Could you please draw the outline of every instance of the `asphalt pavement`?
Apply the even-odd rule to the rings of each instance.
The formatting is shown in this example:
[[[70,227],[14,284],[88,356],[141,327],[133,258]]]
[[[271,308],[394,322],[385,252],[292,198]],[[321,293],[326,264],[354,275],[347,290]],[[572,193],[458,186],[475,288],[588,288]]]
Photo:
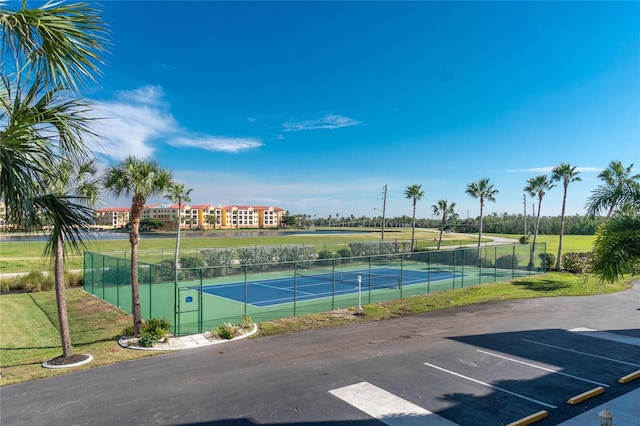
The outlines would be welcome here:
[[[0,388],[0,424],[5,425],[350,425],[456,425],[467,426],[508,424],[538,412],[547,413],[535,425],[599,425],[597,414],[607,406],[613,414],[615,426],[640,426],[640,378],[620,384],[620,379],[640,370],[640,283],[628,291],[605,295],[532,299],[478,305],[373,322],[245,340],[181,351]],[[588,398],[576,403],[567,402],[586,392]]]

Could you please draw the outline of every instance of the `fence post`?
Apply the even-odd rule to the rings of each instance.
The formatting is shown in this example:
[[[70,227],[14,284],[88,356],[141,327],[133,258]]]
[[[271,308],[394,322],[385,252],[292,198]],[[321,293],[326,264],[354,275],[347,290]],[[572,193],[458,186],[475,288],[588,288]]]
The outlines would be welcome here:
[[[465,287],[464,286],[464,275],[465,257],[466,257],[465,255],[466,251],[463,251],[462,255],[461,274],[461,288]]]
[[[456,265],[456,252],[459,250],[454,250],[453,253],[453,280],[452,289],[455,289],[455,283]]]
[[[294,277],[293,296],[293,315],[295,318],[296,314],[297,300],[296,296],[297,290],[297,262],[295,262],[294,265]]]
[[[199,267],[199,279],[200,283],[198,303],[199,304],[198,309],[198,332],[201,333],[203,332],[203,269]]]
[[[512,250],[512,280],[515,276],[515,266],[517,265],[516,258],[515,249],[515,245],[514,243]]]
[[[427,252],[427,294],[430,294],[430,284],[431,266],[431,252]]]

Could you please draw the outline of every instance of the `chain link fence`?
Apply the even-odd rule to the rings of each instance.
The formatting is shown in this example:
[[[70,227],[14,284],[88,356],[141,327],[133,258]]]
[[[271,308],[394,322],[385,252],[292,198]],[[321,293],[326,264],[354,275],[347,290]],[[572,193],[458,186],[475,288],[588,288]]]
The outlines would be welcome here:
[[[320,312],[351,308],[367,304],[512,279],[546,272],[546,246],[541,242],[533,252],[530,244],[515,244],[416,252],[396,252],[405,246],[380,246],[381,254],[319,259],[313,250],[273,249],[256,250],[256,258],[232,256],[228,249],[201,249],[199,255],[211,262],[220,262],[224,264],[178,269],[177,274],[172,264],[168,266],[169,253],[139,253],[144,262],[137,263],[142,319],[161,318],[170,321],[173,335],[186,335],[211,330],[223,323],[240,324],[244,315],[259,322]],[[131,313],[131,264],[129,259],[93,252],[84,252],[84,290],[126,311]],[[300,260],[263,262],[266,256],[273,260],[277,253],[282,257],[300,256]],[[354,250],[369,251],[363,246],[353,246]]]

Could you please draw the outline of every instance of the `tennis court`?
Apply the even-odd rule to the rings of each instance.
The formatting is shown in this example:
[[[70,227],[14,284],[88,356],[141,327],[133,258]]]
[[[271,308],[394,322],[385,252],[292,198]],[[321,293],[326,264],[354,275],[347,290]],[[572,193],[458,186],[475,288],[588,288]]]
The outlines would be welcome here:
[[[397,289],[425,283],[427,279],[433,282],[463,277],[463,275],[444,271],[430,271],[428,275],[422,271],[403,270],[394,268],[379,268],[370,271],[369,269],[327,272],[323,271],[306,270],[291,277],[264,279],[246,282],[239,282],[206,286],[202,286],[202,292],[211,295],[251,305],[255,307],[263,307],[334,296],[353,294],[359,291],[367,291],[390,289]]]

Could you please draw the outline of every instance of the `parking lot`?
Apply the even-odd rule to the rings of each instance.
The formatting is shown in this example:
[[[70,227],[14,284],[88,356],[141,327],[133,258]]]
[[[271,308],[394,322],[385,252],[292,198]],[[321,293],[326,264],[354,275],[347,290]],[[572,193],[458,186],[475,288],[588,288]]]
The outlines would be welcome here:
[[[453,343],[435,351],[425,351],[423,365],[413,365],[405,369],[393,368],[393,378],[375,376],[369,384],[376,388],[361,385],[357,387],[359,395],[346,401],[365,401],[364,406],[379,407],[382,402],[362,394],[369,391],[375,396],[377,387],[415,405],[415,424],[429,425],[452,424],[462,425],[507,424],[537,413],[541,418],[537,425],[556,425],[638,388],[638,383],[619,383],[620,378],[640,370],[640,337],[632,336],[628,330],[615,332],[578,328],[573,330],[551,329],[490,334],[453,336],[449,338]],[[392,426],[399,417],[393,416],[394,408],[390,406],[387,414],[377,412],[377,418]],[[598,424],[597,415],[591,424]]]
[[[619,384],[619,379],[640,370],[640,285],[627,291],[597,296],[544,298],[475,305],[381,321],[238,341],[227,344],[183,351],[2,388],[2,425],[112,425],[210,425],[409,426],[413,425],[450,426],[507,425],[537,413],[546,412],[534,425],[598,426],[598,413],[606,406],[612,411],[615,426],[637,426],[640,415],[640,378]],[[575,397],[591,392],[585,400]]]

